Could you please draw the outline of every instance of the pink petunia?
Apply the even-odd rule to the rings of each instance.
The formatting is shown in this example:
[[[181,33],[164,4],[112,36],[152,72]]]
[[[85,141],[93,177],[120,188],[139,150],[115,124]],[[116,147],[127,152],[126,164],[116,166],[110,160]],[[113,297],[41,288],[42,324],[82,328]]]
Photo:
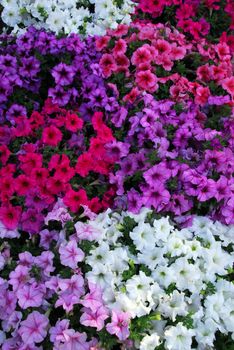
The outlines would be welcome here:
[[[47,329],[49,322],[47,317],[37,311],[33,311],[32,313],[28,315],[27,319],[21,322],[21,325],[18,331],[18,332],[22,339],[25,344],[31,344],[38,343],[42,342],[45,338],[47,334]]]
[[[134,65],[138,66],[139,64],[146,63],[150,63],[152,59],[152,56],[150,51],[149,48],[143,46],[139,48],[133,53],[131,61],[133,65]]]
[[[179,46],[181,47],[177,46],[174,42],[171,46],[170,58],[173,60],[180,60],[184,58],[186,54],[186,48]]]
[[[22,309],[26,309],[30,307],[38,307],[42,305],[44,295],[45,291],[45,287],[42,286],[44,285],[39,286],[35,283],[31,284],[32,285],[27,284],[25,285],[17,291],[18,304]]]
[[[61,131],[56,127],[54,126],[51,126],[44,128],[42,135],[42,142],[48,145],[53,146],[55,147],[62,139],[62,135]]]
[[[65,319],[57,321],[55,326],[50,328],[49,332],[50,334],[50,338],[51,342],[55,343],[57,336],[61,336],[63,335],[63,331],[67,330],[69,327],[69,321],[68,319]]]
[[[149,70],[144,70],[146,71],[139,71],[136,75],[136,82],[140,88],[141,88],[147,91],[154,92],[158,89],[157,79],[155,75]]]
[[[86,333],[81,333],[77,332],[76,333],[74,329],[67,329],[63,331],[62,334],[57,336],[56,339],[57,342],[60,342],[59,347],[60,350],[73,350],[77,349],[82,350],[90,350],[89,345],[86,341],[87,339]]]
[[[82,276],[80,275],[74,275],[69,279],[60,279],[59,282],[59,287],[61,290],[61,291],[69,293],[78,297],[80,297],[84,292],[84,287],[83,289],[84,284],[84,280]]]
[[[48,251],[45,251],[41,253],[41,255],[36,257],[35,260],[35,264],[37,264],[42,270],[44,274],[44,275],[49,276],[51,272],[52,272],[56,269],[55,268],[53,265],[54,254],[52,252]]]
[[[73,269],[76,269],[77,267],[78,262],[81,262],[84,258],[84,253],[80,248],[79,249],[75,240],[70,240],[69,243],[60,246],[59,250],[61,262],[64,266],[67,266]]]
[[[83,308],[82,311],[84,311],[84,312],[80,318],[80,323],[85,326],[89,327],[93,327],[97,329],[97,331],[99,331],[103,328],[105,324],[104,321],[109,317],[108,312],[106,308],[102,306],[101,306],[94,312],[89,308]]]
[[[115,334],[118,338],[118,339],[122,341],[126,340],[129,336],[130,334],[129,330],[130,314],[126,312],[118,311],[112,311],[112,322],[107,324],[106,326],[106,330],[111,334],[113,335]]]
[[[89,285],[90,293],[86,294],[84,297],[79,303],[88,308],[89,308],[94,312],[101,306],[103,305],[102,296],[102,292],[101,288],[97,285],[89,281],[88,283]]]
[[[3,223],[1,221],[0,224],[0,238],[6,238],[10,239],[15,238],[19,238],[19,233],[17,229],[7,229]]]
[[[64,310],[68,313],[72,311],[74,306],[75,305],[79,303],[80,299],[77,295],[73,294],[70,293],[65,291],[60,294],[58,299],[55,304],[55,306],[56,308],[60,306],[62,306]]]
[[[112,73],[116,70],[117,66],[114,57],[110,54],[103,54],[103,55],[99,63],[105,77],[110,77]]]
[[[4,206],[0,207],[0,219],[4,225],[7,229],[12,230],[16,229],[20,218],[22,209],[20,206],[16,206],[14,207],[10,205],[8,206]]]
[[[234,76],[232,76],[232,77],[224,79],[222,83],[222,85],[223,89],[227,91],[232,97],[233,99],[234,95]]]
[[[93,226],[89,224],[86,224],[81,222],[77,222],[75,225],[76,233],[79,240],[87,240],[92,241],[97,239],[101,234],[101,233],[98,229]]]
[[[10,273],[9,278],[9,284],[11,284],[13,289],[15,292],[25,284],[29,279],[29,268],[26,266],[18,265],[15,269],[15,270]]]

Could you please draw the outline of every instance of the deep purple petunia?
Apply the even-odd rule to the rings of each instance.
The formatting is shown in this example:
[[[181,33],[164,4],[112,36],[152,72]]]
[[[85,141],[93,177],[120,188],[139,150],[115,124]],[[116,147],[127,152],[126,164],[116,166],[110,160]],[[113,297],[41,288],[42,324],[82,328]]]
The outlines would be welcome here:
[[[71,84],[76,73],[74,67],[68,65],[64,63],[60,63],[52,69],[52,73],[51,73],[55,80],[56,84],[63,86],[69,85]]]

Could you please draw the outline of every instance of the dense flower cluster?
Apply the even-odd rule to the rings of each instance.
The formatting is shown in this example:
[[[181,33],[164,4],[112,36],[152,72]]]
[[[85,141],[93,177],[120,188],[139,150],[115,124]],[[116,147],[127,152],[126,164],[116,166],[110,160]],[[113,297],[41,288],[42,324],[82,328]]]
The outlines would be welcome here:
[[[183,0],[185,1],[177,0],[139,0],[138,3],[136,20],[143,17],[145,21],[147,15],[147,20],[159,23],[165,23],[169,22],[177,27],[192,38],[197,40],[208,35],[210,39],[215,40],[220,36],[222,36],[223,40],[226,39],[234,51],[234,38],[232,31],[234,28],[234,4],[232,0]]]
[[[44,221],[42,229],[32,235],[30,240],[25,242],[23,252],[17,241],[23,242],[16,229],[1,231],[1,235],[4,239],[1,249],[1,270],[0,287],[1,291],[0,316],[2,327],[0,341],[3,350],[14,349],[53,349],[70,349],[97,350],[102,348],[111,349],[116,344],[124,344],[129,349],[153,350],[163,343],[165,350],[192,350],[192,342],[200,349],[213,345],[217,332],[233,336],[234,286],[229,280],[230,269],[233,263],[233,227],[228,227],[201,217],[195,217],[193,225],[186,229],[178,230],[167,218],[155,219],[153,212],[143,208],[138,216],[127,212],[117,213],[110,210],[97,216],[88,210],[77,220],[71,217],[66,206],[59,200]],[[82,216],[91,217],[88,221],[81,220]]]
[[[102,287],[104,304],[114,312],[120,310],[128,314],[133,320],[129,328],[136,340],[135,347],[144,350],[155,349],[164,341],[164,349],[187,350],[192,348],[192,340],[196,339],[197,349],[204,349],[208,346],[213,346],[215,334],[218,330],[225,333],[231,332],[234,339],[233,309],[234,285],[226,279],[229,269],[232,265],[234,260],[232,255],[234,234],[233,227],[227,227],[217,222],[215,223],[204,217],[195,217],[192,226],[186,229],[178,230],[169,222],[168,217],[155,220],[153,212],[144,208],[137,216],[124,211],[121,215],[109,212],[99,216],[91,223],[101,231],[97,246],[92,249],[86,261],[93,269],[87,273],[87,280]],[[115,333],[121,341],[129,336],[123,326],[121,334]]]
[[[130,14],[133,12],[135,4],[130,0],[121,1],[109,0],[84,0],[80,1],[74,0],[38,0],[34,1],[26,0],[1,0],[0,3],[3,7],[1,17],[6,26],[11,27],[15,33],[21,33],[26,30],[28,26],[32,25],[39,29],[43,28],[55,32],[56,34],[63,33],[68,34],[73,33],[77,33],[93,35],[101,35],[105,34],[106,28],[116,28],[119,23],[129,24],[131,20]]]
[[[101,109],[107,113],[110,113],[117,118],[119,115],[123,114],[122,109],[114,97],[114,92],[112,86],[108,87],[104,82],[101,76],[101,71],[98,62],[101,56],[95,49],[95,43],[94,39],[90,37],[83,41],[75,34],[65,38],[58,38],[53,34],[43,31],[39,31],[34,28],[29,28],[27,32],[18,38],[2,35],[0,38],[1,42],[0,49],[0,120],[2,124],[6,120],[11,122],[12,118],[18,116],[27,116],[27,114],[42,107],[46,98],[51,97],[53,102],[61,106],[68,106],[72,109],[78,109],[82,119],[86,120],[90,120],[94,112]]]
[[[234,336],[234,77],[233,69],[234,37],[234,0],[50,0],[0,0],[1,24],[4,28],[0,38],[0,344],[1,350],[212,350],[233,350]]]
[[[75,111],[62,109],[47,100],[41,112],[34,111],[29,118],[22,116],[14,117],[12,126],[7,128],[8,132],[2,135],[2,142],[0,146],[2,167],[0,171],[1,176],[0,193],[0,216],[2,233],[0,237],[20,237],[16,229],[20,229],[32,235],[37,233],[41,230],[45,217],[59,197],[73,213],[77,213],[84,205],[96,212],[109,207],[111,203],[111,197],[115,193],[109,186],[107,176],[115,161],[104,146],[114,147],[116,141],[111,131],[102,120],[103,116],[101,112],[96,112],[92,118],[92,133],[90,123],[84,123]]]
[[[188,42],[183,34],[162,25],[132,25],[129,29],[124,27],[118,35],[114,32],[107,36],[97,39],[97,49],[103,52],[100,64],[104,75],[110,82],[115,84],[128,112],[128,116],[121,124],[115,135],[122,142],[119,146],[119,158],[115,170],[110,177],[110,182],[115,185],[119,199],[116,204],[137,213],[142,206],[152,207],[158,212],[171,213],[177,216],[194,213],[205,215],[209,214],[227,224],[234,224],[233,178],[234,156],[232,99],[234,95],[233,84],[234,78],[229,47],[224,43],[206,46],[206,41],[193,45]],[[121,151],[124,147],[129,150],[125,156]]]

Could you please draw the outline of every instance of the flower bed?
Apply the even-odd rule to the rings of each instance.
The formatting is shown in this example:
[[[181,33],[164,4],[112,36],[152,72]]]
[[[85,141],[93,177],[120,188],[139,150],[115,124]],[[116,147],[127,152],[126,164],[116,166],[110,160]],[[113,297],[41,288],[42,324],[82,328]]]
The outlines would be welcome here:
[[[233,179],[233,166],[234,162],[233,145],[233,96],[232,81],[234,81],[230,48],[224,43],[210,44],[205,40],[192,44],[179,32],[163,25],[144,24],[134,24],[129,27],[123,27],[116,32],[112,31],[106,36],[96,40],[97,49],[103,53],[100,62],[104,77],[111,83],[115,85],[124,107],[129,112],[126,118],[113,123],[116,128],[115,136],[120,141],[119,156],[115,170],[110,176],[110,182],[115,185],[119,196],[116,205],[137,213],[142,206],[152,207],[158,212],[179,216],[189,214],[209,215],[227,224],[234,224]],[[121,154],[121,148],[128,148],[128,155]]]
[[[231,31],[233,27],[233,7],[231,1],[150,1],[43,1],[0,0],[5,33],[0,36],[0,335],[0,349],[5,350],[138,350],[234,350],[234,286],[233,281],[234,245],[234,85],[233,64],[234,38]]]
[[[1,272],[0,288],[2,297],[0,307],[3,331],[0,338],[3,350],[12,348],[29,349],[113,349],[122,344],[128,349],[152,350],[157,349],[201,349],[219,342],[225,334],[231,340],[234,334],[233,311],[234,285],[230,282],[233,260],[233,229],[203,217],[195,217],[193,224],[190,228],[179,229],[166,217],[157,219],[152,211],[144,208],[138,216],[127,212],[118,213],[110,210],[97,216],[88,210],[81,216],[70,215],[66,206],[59,201],[45,219],[43,229],[28,236],[20,229],[20,236],[16,229],[2,231]],[[84,217],[92,217],[87,222]]]

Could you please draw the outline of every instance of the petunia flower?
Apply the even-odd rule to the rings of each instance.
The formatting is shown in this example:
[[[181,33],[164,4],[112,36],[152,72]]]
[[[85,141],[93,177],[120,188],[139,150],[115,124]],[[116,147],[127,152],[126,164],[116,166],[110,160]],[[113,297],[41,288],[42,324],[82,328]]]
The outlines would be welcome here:
[[[47,334],[47,327],[49,323],[48,318],[44,315],[40,313],[37,311],[33,311],[33,312],[29,314],[27,318],[23,321],[22,321],[19,329],[18,332],[25,344],[31,344],[38,343],[42,342],[45,338]]]
[[[77,267],[78,262],[81,262],[84,258],[84,253],[79,247],[78,249],[77,243],[75,240],[71,240],[66,244],[64,244],[60,246],[59,250],[61,262],[64,266],[67,266],[73,269],[76,269]]]
[[[118,311],[114,311],[113,309],[112,313],[112,317],[111,322],[106,325],[106,329],[110,334],[115,335],[119,338],[118,339],[122,341],[127,339],[129,336],[130,335],[129,328],[130,314],[126,312]]]

